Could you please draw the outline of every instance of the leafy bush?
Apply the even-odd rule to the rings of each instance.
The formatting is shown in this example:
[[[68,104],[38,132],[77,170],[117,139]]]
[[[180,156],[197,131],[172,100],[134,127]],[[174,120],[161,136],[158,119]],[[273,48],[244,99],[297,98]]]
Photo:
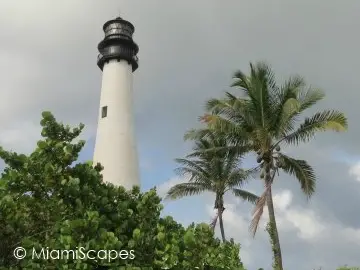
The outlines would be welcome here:
[[[187,229],[170,217],[160,218],[162,208],[161,199],[157,196],[155,188],[142,194],[137,186],[130,191],[102,182],[101,165],[93,167],[91,163],[78,163],[74,165],[85,142],[76,140],[83,129],[83,125],[73,129],[58,122],[50,112],[44,112],[41,122],[43,139],[38,142],[35,151],[29,155],[18,154],[0,149],[0,155],[6,165],[0,180],[0,269],[180,269],[244,269],[239,258],[239,246],[232,241],[224,243],[217,239],[207,224],[190,225]],[[124,250],[122,259],[109,260],[103,256],[93,259],[80,259],[73,256],[66,256],[56,259],[56,251],[49,259],[37,258],[42,250],[77,250],[81,247],[87,250]],[[16,260],[13,255],[14,248],[20,246],[26,249],[28,256],[21,260]]]

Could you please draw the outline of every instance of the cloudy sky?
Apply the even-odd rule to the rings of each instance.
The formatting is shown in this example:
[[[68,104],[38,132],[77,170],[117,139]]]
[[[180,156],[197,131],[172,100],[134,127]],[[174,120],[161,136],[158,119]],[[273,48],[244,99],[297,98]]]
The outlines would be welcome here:
[[[185,131],[198,125],[197,118],[203,111],[204,101],[210,97],[221,97],[224,90],[228,90],[232,74],[237,69],[247,70],[249,61],[265,60],[271,64],[280,80],[291,74],[302,74],[309,84],[324,89],[327,96],[317,109],[335,108],[343,111],[349,117],[350,127],[346,134],[320,134],[312,143],[287,151],[295,156],[307,159],[315,167],[318,178],[317,193],[309,202],[299,193],[299,185],[291,178],[281,175],[275,185],[275,200],[285,267],[291,270],[311,270],[321,266],[326,270],[334,269],[341,264],[360,265],[360,220],[358,207],[360,203],[360,146],[358,142],[360,133],[357,116],[360,112],[360,84],[357,80],[360,71],[359,36],[360,22],[357,18],[360,2],[356,0],[339,1],[333,0],[302,1],[298,0],[246,1],[217,1],[213,0],[181,1],[154,0],[150,1],[79,1],[27,1],[1,0],[0,5],[0,74],[1,80],[0,103],[0,144],[7,148],[21,152],[31,152],[39,136],[40,111],[51,110],[59,120],[71,124],[86,123],[84,136],[88,141],[81,158],[87,160],[92,159],[101,81],[101,72],[96,65],[97,44],[103,37],[102,24],[120,14],[136,26],[134,39],[140,46],[140,66],[135,75],[134,87],[136,126],[143,190],[156,186],[162,195],[172,185],[180,181],[174,174],[174,158],[183,156],[190,147],[181,140]],[[234,238],[242,244],[241,256],[249,270],[271,269],[271,255],[269,242],[263,226],[254,240],[248,234],[250,206],[228,197],[225,218],[227,236]],[[195,221],[208,222],[213,215],[211,195],[165,203],[165,214],[170,214],[185,224]],[[255,192],[261,192],[261,181],[250,184],[249,188]]]

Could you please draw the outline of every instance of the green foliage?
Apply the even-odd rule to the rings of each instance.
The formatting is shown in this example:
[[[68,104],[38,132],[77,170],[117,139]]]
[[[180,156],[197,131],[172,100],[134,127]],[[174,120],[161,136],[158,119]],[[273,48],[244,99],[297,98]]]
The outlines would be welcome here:
[[[274,233],[275,233],[274,230],[272,223],[270,221],[267,223],[266,230],[269,235],[271,247],[272,249],[272,253],[275,254],[276,254],[276,250],[275,246],[276,240]],[[276,270],[278,267],[276,263],[275,258],[273,258],[273,263],[272,268]]]
[[[94,167],[89,163],[75,163],[85,142],[76,140],[85,126],[81,125],[73,129],[57,122],[51,113],[45,111],[41,121],[43,138],[37,143],[37,148],[29,155],[18,154],[0,149],[0,155],[6,165],[0,180],[0,269],[151,269],[204,269],[204,264],[214,269],[243,269],[239,256],[239,246],[231,242],[221,243],[214,235],[210,227],[204,224],[194,225],[185,228],[170,217],[160,218],[162,206],[154,188],[142,194],[136,186],[130,191],[102,182],[101,169],[99,164]],[[131,253],[121,259],[110,260],[101,255],[97,260],[75,258],[71,256],[58,259],[31,258],[30,254],[40,254],[42,248],[52,250],[76,250],[80,247],[89,250],[126,250]],[[13,249],[18,246],[25,247],[28,255],[22,260],[16,260],[13,256]],[[130,256],[133,249],[135,256]]]

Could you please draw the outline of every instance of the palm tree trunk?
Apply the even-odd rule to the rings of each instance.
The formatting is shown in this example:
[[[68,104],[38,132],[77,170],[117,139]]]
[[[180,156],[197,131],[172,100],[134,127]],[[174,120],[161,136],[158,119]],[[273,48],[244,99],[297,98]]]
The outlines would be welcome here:
[[[226,241],[224,229],[223,219],[222,216],[223,218],[222,214],[224,210],[224,207],[222,206],[218,208],[218,212],[219,222],[221,234],[223,242],[225,242]]]
[[[273,204],[272,191],[272,187],[270,186],[267,194],[267,198],[266,199],[268,208],[269,216],[269,226],[268,230],[271,239],[274,258],[274,270],[283,270],[282,259],[281,249],[280,244],[279,236],[276,223],[275,212]]]

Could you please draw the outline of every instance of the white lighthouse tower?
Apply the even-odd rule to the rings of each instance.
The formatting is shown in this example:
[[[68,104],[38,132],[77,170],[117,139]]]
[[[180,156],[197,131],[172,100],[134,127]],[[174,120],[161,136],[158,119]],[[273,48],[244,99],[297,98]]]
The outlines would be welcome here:
[[[133,109],[133,73],[138,67],[138,60],[137,55],[139,48],[132,38],[135,29],[131,23],[118,17],[109,21],[104,24],[103,28],[105,35],[104,39],[99,43],[98,48],[99,52],[97,64],[102,71],[102,80],[99,115],[93,162],[95,164],[100,163],[105,168],[102,172],[104,181],[119,186],[123,186],[127,189],[131,189],[135,185],[140,186],[138,162],[137,151],[134,130]]]

